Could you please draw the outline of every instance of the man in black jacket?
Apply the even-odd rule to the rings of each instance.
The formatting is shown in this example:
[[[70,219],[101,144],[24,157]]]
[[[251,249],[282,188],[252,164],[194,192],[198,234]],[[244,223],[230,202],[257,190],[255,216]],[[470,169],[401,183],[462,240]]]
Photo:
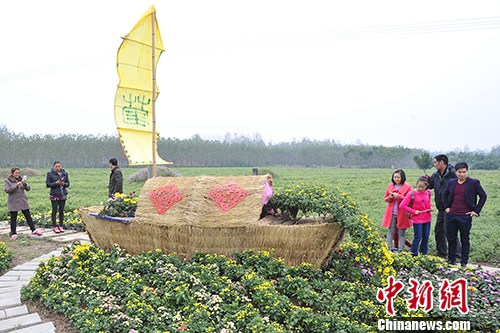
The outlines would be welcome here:
[[[448,243],[451,249],[456,244],[457,240],[458,231],[460,231],[460,237],[462,244],[462,249],[461,264],[464,269],[467,266],[470,249],[470,245],[469,238],[472,225],[472,217],[478,217],[487,199],[487,195],[481,185],[479,180],[468,177],[468,167],[467,163],[456,163],[456,169],[457,179],[453,179],[449,180],[443,194],[443,202],[447,218],[447,233]],[[448,255],[448,263],[455,264],[456,254],[451,250]]]
[[[118,162],[116,158],[111,158],[109,161],[109,167],[111,168],[111,172],[109,182],[109,187],[108,185],[109,191],[109,197],[113,197],[115,193],[123,193],[123,176],[121,171],[119,167],[118,166]]]
[[[438,212],[434,230],[435,232],[435,238],[438,256],[447,259],[448,257],[448,251],[446,231],[446,216],[442,196],[448,180],[456,178],[455,170],[452,166],[448,164],[448,157],[442,153],[434,157],[434,167],[436,168],[436,172],[432,174],[429,183],[429,189],[434,189],[434,196],[436,205]],[[460,241],[457,244],[457,252],[459,258],[461,250]]]

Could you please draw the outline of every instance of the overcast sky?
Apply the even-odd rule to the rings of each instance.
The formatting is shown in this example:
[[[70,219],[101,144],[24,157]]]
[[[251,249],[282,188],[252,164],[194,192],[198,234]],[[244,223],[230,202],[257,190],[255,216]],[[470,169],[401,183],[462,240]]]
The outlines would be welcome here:
[[[118,78],[116,71],[116,53],[122,39],[149,7],[154,4],[166,51],[160,58],[157,77],[160,94],[157,104],[157,127],[163,137],[189,138],[197,133],[205,138],[222,138],[226,132],[247,135],[259,133],[267,143],[307,139],[332,139],[340,143],[360,143],[373,145],[417,147],[434,152],[468,148],[487,150],[500,143],[500,1],[317,1],[313,0],[193,1],[92,0],[82,1],[1,1],[0,9],[0,32],[2,39],[0,58],[0,122],[10,130],[27,134],[50,133],[115,134],[113,104]]]

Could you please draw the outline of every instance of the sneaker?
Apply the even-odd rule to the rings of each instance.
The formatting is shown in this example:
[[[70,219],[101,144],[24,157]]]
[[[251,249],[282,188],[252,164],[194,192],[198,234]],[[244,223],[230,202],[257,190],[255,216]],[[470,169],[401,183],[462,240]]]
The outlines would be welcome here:
[[[42,232],[36,229],[36,230],[33,231],[32,234],[38,236],[42,236]]]
[[[59,227],[53,227],[52,230],[56,233],[60,233]]]
[[[18,235],[16,234],[14,234],[10,236],[10,239],[13,240],[17,240],[18,239]]]
[[[467,264],[465,263],[461,263],[461,268],[465,270],[467,268]]]
[[[64,233],[64,230],[62,226],[59,227],[59,232]]]

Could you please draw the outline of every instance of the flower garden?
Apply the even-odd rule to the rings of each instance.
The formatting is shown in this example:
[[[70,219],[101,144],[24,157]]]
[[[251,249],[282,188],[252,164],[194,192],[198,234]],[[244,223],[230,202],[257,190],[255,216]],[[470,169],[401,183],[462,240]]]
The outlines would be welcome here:
[[[438,308],[441,296],[436,290],[431,295],[435,306],[426,312],[421,305],[413,310],[408,307],[409,292],[404,290],[394,298],[394,310],[398,318],[424,318],[436,320],[468,320],[475,332],[500,332],[500,274],[477,269],[460,270],[443,263],[439,258],[431,256],[413,257],[406,253],[392,254],[375,229],[373,221],[361,211],[349,195],[331,187],[301,184],[276,190],[272,204],[280,211],[298,210],[304,215],[320,216],[333,223],[340,223],[348,231],[348,237],[336,251],[326,270],[314,269],[308,264],[290,267],[270,252],[240,252],[230,258],[218,255],[199,253],[186,262],[175,255],[154,251],[132,257],[116,246],[110,253],[89,244],[75,244],[65,248],[61,256],[52,258],[40,266],[32,281],[22,292],[23,299],[39,301],[50,309],[68,317],[80,332],[177,332],[181,331],[226,333],[233,332],[376,332],[378,319],[388,318],[385,302],[377,301],[378,290],[387,287],[390,275],[407,284],[412,279],[429,281],[436,289],[444,282],[464,278],[467,283],[469,313],[464,314],[455,307],[445,310]]]
[[[11,253],[9,249],[7,247],[5,243],[1,242],[0,243],[0,273],[9,268],[9,266],[11,258]]]
[[[79,212],[75,209],[74,211],[66,211],[64,219],[64,226],[66,229],[70,229],[78,231],[85,231],[85,228],[82,222]],[[48,228],[52,228],[51,217],[51,211],[45,211],[47,212],[35,213],[31,213],[33,219],[36,225],[42,227]],[[27,225],[24,215],[19,214],[18,219],[18,225]]]

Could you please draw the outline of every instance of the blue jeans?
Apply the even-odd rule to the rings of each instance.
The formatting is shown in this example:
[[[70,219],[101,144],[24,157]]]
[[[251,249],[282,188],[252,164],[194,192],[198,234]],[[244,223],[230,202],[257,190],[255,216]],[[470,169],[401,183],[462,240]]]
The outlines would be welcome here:
[[[430,229],[431,222],[420,224],[413,224],[414,232],[414,236],[411,248],[411,252],[414,256],[418,255],[419,244],[420,246],[420,253],[425,255],[428,251],[428,244]]]
[[[472,225],[472,217],[469,215],[458,215],[451,213],[447,213],[447,235],[449,246],[449,248],[454,248],[456,246],[458,239],[458,231],[460,231],[460,240],[462,245],[461,254],[461,264],[467,264],[469,256],[470,250],[470,232]],[[448,261],[451,263],[455,263],[456,257],[456,253],[453,251],[449,251],[448,256]]]

